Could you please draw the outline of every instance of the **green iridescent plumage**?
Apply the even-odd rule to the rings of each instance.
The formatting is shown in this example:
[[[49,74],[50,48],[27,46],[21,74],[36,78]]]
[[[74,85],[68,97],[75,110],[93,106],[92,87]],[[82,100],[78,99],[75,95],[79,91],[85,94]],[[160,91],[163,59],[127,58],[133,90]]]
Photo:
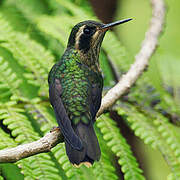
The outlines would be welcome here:
[[[103,84],[103,80],[99,64],[99,53],[102,41],[107,30],[112,26],[122,23],[122,21],[117,22],[107,25],[93,21],[85,21],[77,24],[72,30],[69,39],[67,48],[60,61],[56,63],[50,71],[48,80],[49,84],[49,91],[50,101],[54,109],[57,121],[61,131],[64,136],[67,154],[71,163],[78,165],[81,163],[87,163],[91,165],[95,160],[99,160],[101,154],[99,145],[93,126],[96,114],[101,104],[101,100]]]
[[[66,110],[69,117],[73,124],[78,124],[80,120],[81,121],[87,125],[92,118],[89,108],[91,91],[91,84],[98,84],[98,82],[101,89],[103,85],[101,74],[99,74],[90,69],[82,64],[80,60],[81,58],[77,51],[72,49],[68,49],[65,54],[64,56],[59,63],[55,65],[50,74],[52,74],[50,77],[52,76],[57,79],[61,79],[62,93],[61,98],[64,103],[64,106]]]

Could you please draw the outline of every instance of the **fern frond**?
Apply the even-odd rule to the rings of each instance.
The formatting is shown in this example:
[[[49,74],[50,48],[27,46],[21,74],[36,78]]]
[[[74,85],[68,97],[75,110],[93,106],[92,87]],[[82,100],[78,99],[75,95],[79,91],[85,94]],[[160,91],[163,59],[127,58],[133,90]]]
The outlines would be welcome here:
[[[179,162],[179,166],[180,164],[180,139],[178,135],[176,135],[180,133],[180,130],[176,127],[170,123],[169,123],[167,119],[159,113],[157,113],[153,112],[153,116],[155,120],[155,121],[152,122],[156,125],[156,128],[157,126],[159,132],[166,141],[166,142],[174,152],[175,156]]]
[[[30,85],[27,81],[27,80],[23,75],[26,71],[24,70],[22,66],[20,66],[10,53],[4,48],[0,48],[0,55],[1,53],[0,60],[0,70],[1,68],[0,76],[1,74],[0,81],[0,96],[5,98],[1,98],[2,101],[7,101],[11,98],[12,99],[20,100],[24,102],[25,102],[34,97],[37,95],[37,88],[34,86]]]
[[[53,16],[55,17],[47,16],[39,16],[41,17],[37,18],[37,25],[38,27],[41,31],[46,33],[59,40],[60,44],[61,42],[64,48],[67,42],[68,36],[68,32],[70,31],[70,27],[62,23],[62,19],[63,19],[63,23],[65,20],[66,24],[68,19],[67,16]],[[56,22],[61,22],[61,23],[60,24]]]
[[[0,24],[2,25],[0,31],[0,40],[5,41],[0,45],[3,47],[7,48],[14,56],[22,66],[27,67],[29,72],[23,75],[26,76],[30,83],[35,84],[41,87],[41,89],[46,89],[41,93],[45,93],[47,96],[47,77],[49,69],[51,68],[53,64],[54,58],[51,54],[51,53],[44,49],[41,45],[30,39],[27,35],[13,31],[11,27],[8,23],[3,17],[4,16],[0,15]]]
[[[36,121],[39,125],[40,126],[40,130],[45,134],[50,131],[53,127],[57,126],[57,121],[56,123],[55,117],[54,117],[51,115],[49,109],[48,111],[49,106],[44,106],[39,103],[30,103],[32,104],[27,104],[25,107],[27,112],[30,113],[30,114]]]
[[[104,141],[103,136],[99,129],[95,126],[96,134],[97,135],[101,150],[101,156],[100,160],[93,165],[93,172],[97,180],[110,180],[108,179],[114,180],[118,179],[118,176],[116,174],[116,170],[113,163],[113,159],[114,159],[111,151],[108,147],[105,140]]]
[[[19,179],[23,179],[23,175],[20,173],[18,168],[16,164],[11,164],[1,163],[0,166],[0,175],[1,173],[1,169],[2,171],[3,177],[6,179],[14,179],[18,178]],[[5,133],[1,128],[0,131],[0,149],[11,148],[17,146],[17,143],[11,138],[9,134]],[[0,119],[1,121],[1,116],[3,112],[3,109],[0,113]],[[18,174],[12,174],[12,168],[14,169],[13,173],[15,172]]]
[[[15,138],[15,141],[18,143],[24,143],[31,142],[37,140],[39,136],[38,135],[33,129],[30,122],[29,121],[26,116],[25,116],[21,113],[24,113],[24,110],[22,109],[9,106],[5,106],[6,109],[6,113],[3,114],[7,117],[3,120],[3,124],[7,126],[11,130],[12,134]]]
[[[175,113],[179,115],[180,115],[180,109],[178,104],[173,97],[167,90],[164,86],[165,86],[166,85],[159,71],[158,64],[162,64],[165,62],[161,60],[161,57],[159,61],[152,61],[151,63],[151,67],[147,73],[148,77],[148,81],[156,88],[159,93],[159,95],[162,100],[163,101],[160,101],[156,108],[157,108],[157,110],[159,105],[161,108],[171,112],[171,114]],[[179,65],[180,64],[175,62],[177,61],[174,62],[175,65],[170,65],[178,67]],[[173,81],[178,81],[178,76],[177,78],[175,77]],[[170,68],[169,65],[172,63],[170,62],[169,61],[168,68],[168,69]],[[164,85],[163,87],[162,85],[163,83]],[[172,82],[172,79],[171,80]]]
[[[0,98],[1,102],[4,102],[8,101],[12,94],[6,83],[0,81]]]
[[[97,180],[109,180],[109,179],[113,180],[117,180],[118,178],[118,177],[115,173],[115,169],[110,162],[110,161],[109,157],[105,154],[104,155],[103,151],[101,147],[102,154],[101,152],[101,158],[99,162],[98,160],[98,162],[94,164],[93,168],[93,172],[95,175]]]
[[[4,103],[4,111],[1,111],[1,115],[0,117],[3,118],[3,124],[7,126],[11,131],[13,137],[14,135],[15,139],[15,143],[21,144],[31,142],[36,140],[40,138],[40,137],[35,131],[27,117],[24,115],[25,111],[24,110],[20,108],[16,108],[11,105],[7,104],[5,105]],[[51,158],[52,157],[48,154],[38,154],[40,155],[33,156],[22,160],[17,163],[22,170],[22,172],[25,176],[25,179],[37,179],[35,178],[44,179],[60,179],[60,177],[59,172]],[[14,103],[13,101],[12,104]]]
[[[61,177],[57,168],[56,168],[54,163],[51,158],[48,154],[40,154],[22,160],[17,163],[19,168],[21,168],[21,173],[23,173],[25,177],[25,179],[29,180],[34,179],[50,179],[55,180],[59,179],[61,180]]]
[[[12,72],[11,68],[9,68],[9,66],[8,62],[3,59],[4,58],[0,56],[0,82],[2,82],[1,87],[0,85],[0,89],[1,89],[5,88],[9,90],[6,91],[6,95],[11,95],[9,94],[13,93],[17,95],[19,95],[19,91],[17,89],[19,86],[21,82],[21,80],[17,78],[15,73]],[[11,92],[8,92],[9,91]]]
[[[121,108],[117,108],[117,111],[119,115],[126,116],[127,114],[127,122],[128,124],[134,132],[136,136],[141,137],[139,138],[143,139],[144,143],[149,145],[153,148],[157,148],[158,144],[157,138],[158,134],[156,130],[153,126],[152,122],[149,122],[145,116],[137,111],[136,111],[134,107],[123,103],[122,105],[121,103]]]
[[[118,162],[121,166],[122,172],[125,174],[124,177],[126,180],[131,179],[131,180],[134,179],[140,180],[141,179],[145,179],[142,174],[142,170],[138,167],[138,164],[130,149],[130,148],[123,136],[121,135],[119,130],[116,125],[116,124],[113,120],[112,121],[108,115],[103,115],[95,121],[97,121],[97,127],[99,127],[103,135],[103,137],[107,142],[107,144],[111,149],[115,155],[119,158]]]
[[[157,112],[153,111],[145,111],[145,113],[153,119],[153,123],[157,129],[160,134],[162,138],[170,149],[170,150],[174,157],[174,159],[172,159],[171,166],[173,172],[174,170],[173,176],[175,179],[180,178],[180,170],[179,172],[180,164],[180,139],[179,135],[180,131],[179,128],[176,127],[170,123],[169,123],[167,118],[166,118],[161,114]],[[166,154],[168,156],[169,154],[170,153]]]
[[[158,149],[164,155],[165,159],[170,167],[176,179],[180,178],[180,173],[179,151],[179,142],[177,142],[177,138],[172,135],[172,129],[170,128],[170,124],[165,120],[159,118],[161,117],[156,117],[156,113],[155,112],[155,116],[149,115],[147,115],[148,110],[144,110],[147,114],[142,114],[142,112],[138,112],[135,107],[129,104],[125,103],[121,104],[120,103],[120,108],[117,109],[118,114],[122,115],[123,116],[128,116],[125,119],[127,123],[134,132],[136,136],[140,137],[144,142],[154,148]],[[176,140],[176,143],[172,142]],[[169,129],[166,128],[168,127]]]
[[[5,149],[5,148],[17,146],[17,143],[7,134],[1,129],[0,130],[0,135],[1,133],[0,140],[0,149]],[[1,104],[0,116],[0,120],[2,120],[8,118],[9,115],[6,113],[8,113],[7,109],[3,109],[2,107],[4,106]],[[25,161],[22,161],[18,163],[18,165],[21,169],[22,168],[22,172],[23,170],[24,169],[26,172],[26,168],[23,168],[22,167],[27,166],[29,164],[27,163],[27,165],[26,164],[26,163],[22,163]],[[28,173],[31,175],[32,172],[31,171],[29,165],[28,167],[30,172]],[[31,176],[29,177],[33,178],[33,176]],[[24,174],[27,175],[27,173]]]
[[[164,139],[167,145],[171,150],[171,151],[173,154],[174,158],[173,158],[171,163],[169,163],[173,173],[172,176],[173,178],[171,179],[180,179],[180,140],[176,134],[176,133],[180,133],[180,130],[175,127],[174,125],[170,124],[166,118],[159,113],[155,113],[153,112],[154,119],[156,119],[153,122],[158,130],[158,131]],[[167,156],[169,155],[168,153]]]
[[[10,148],[11,147],[15,147],[17,145],[11,137],[10,139],[10,135],[6,133],[1,129],[0,130],[0,135],[1,133],[0,140],[0,149],[4,149],[8,147]],[[0,112],[0,119],[1,121],[1,116],[2,114],[1,113],[3,112]]]

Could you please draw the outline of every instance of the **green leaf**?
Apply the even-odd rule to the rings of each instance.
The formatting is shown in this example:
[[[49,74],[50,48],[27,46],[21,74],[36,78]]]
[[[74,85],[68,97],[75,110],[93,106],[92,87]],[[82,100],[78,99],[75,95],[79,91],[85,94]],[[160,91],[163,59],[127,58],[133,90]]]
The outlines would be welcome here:
[[[138,164],[136,160],[131,151],[129,146],[124,138],[120,133],[119,129],[117,128],[116,124],[113,120],[112,121],[108,115],[101,115],[101,117],[97,119],[97,127],[99,127],[101,131],[102,128],[104,130],[100,132],[104,133],[103,134],[103,138],[107,141],[107,145],[111,148],[112,152],[119,158],[118,162],[121,166],[121,169],[124,174],[125,174],[124,177],[126,180],[131,179],[136,179],[140,180],[141,179],[145,179],[143,175],[142,176],[142,171],[138,166]]]

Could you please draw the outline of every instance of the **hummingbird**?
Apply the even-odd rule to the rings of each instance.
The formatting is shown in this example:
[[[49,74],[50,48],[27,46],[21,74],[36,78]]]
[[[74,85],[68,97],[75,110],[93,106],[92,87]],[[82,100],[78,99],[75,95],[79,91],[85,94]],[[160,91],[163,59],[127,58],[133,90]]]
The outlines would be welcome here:
[[[105,33],[112,27],[129,21],[132,19],[124,19],[126,20],[117,21],[112,23],[106,24],[90,20],[84,21],[77,24],[72,28],[66,49],[60,60],[54,65],[49,73],[48,79],[49,87],[49,94],[50,102],[54,110],[57,122],[61,132],[63,134],[66,148],[66,153],[71,163],[76,166],[83,164],[89,167],[96,161],[100,160],[101,153],[99,143],[93,127],[97,113],[101,104],[103,84],[103,79],[99,63],[99,57],[100,49]]]

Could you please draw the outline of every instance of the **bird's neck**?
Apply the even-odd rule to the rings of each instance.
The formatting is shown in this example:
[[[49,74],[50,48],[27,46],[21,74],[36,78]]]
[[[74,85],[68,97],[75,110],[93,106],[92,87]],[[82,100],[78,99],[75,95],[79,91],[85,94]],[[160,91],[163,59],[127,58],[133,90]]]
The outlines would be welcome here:
[[[94,71],[98,72],[99,70],[100,72],[99,57],[99,53],[95,52],[92,48],[92,50],[90,50],[86,53],[84,53],[80,51],[78,52],[80,55],[81,60],[83,64],[84,64]]]
[[[87,52],[85,54],[84,52],[73,48],[72,51],[73,49],[73,51],[78,57],[79,62],[87,66],[87,67],[95,72],[101,72],[100,66],[99,63],[99,54],[100,48],[96,49],[97,48],[91,49]]]

